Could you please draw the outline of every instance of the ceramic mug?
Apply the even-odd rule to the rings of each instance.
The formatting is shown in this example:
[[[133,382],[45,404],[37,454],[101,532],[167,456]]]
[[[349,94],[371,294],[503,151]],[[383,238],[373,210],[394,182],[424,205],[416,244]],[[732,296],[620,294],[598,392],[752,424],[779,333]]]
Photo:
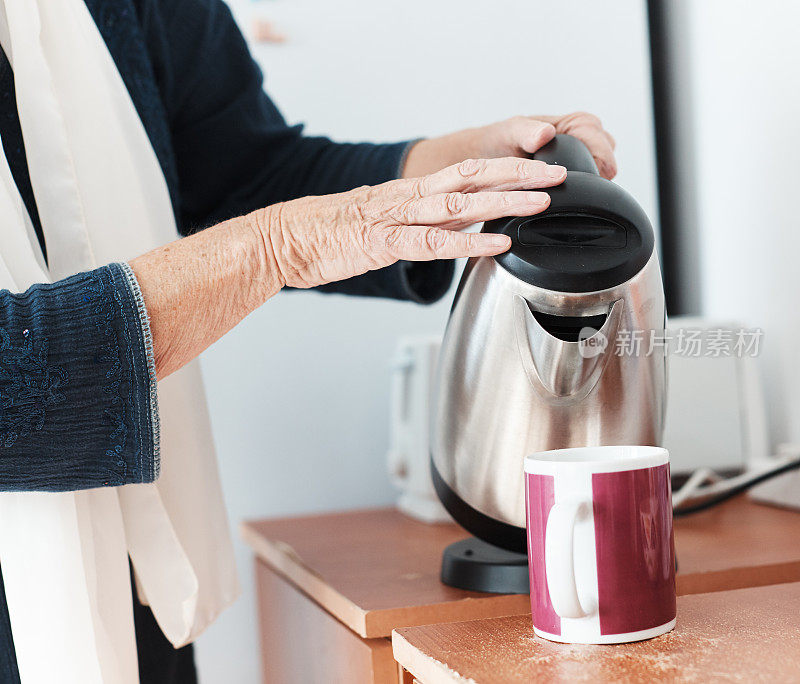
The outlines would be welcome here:
[[[557,642],[604,644],[636,641],[660,635],[674,628],[676,615],[675,570],[669,456],[664,448],[640,446],[606,446],[555,450],[533,454],[525,459],[525,488],[533,629],[538,636]]]

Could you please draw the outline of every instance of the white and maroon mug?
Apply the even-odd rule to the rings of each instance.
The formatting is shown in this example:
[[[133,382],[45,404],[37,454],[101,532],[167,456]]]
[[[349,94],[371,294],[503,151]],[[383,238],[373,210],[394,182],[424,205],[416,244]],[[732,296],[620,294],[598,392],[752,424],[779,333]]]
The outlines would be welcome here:
[[[606,446],[555,450],[533,454],[525,459],[525,487],[532,616],[535,634],[549,640],[568,643],[610,644],[642,640],[666,633],[674,627],[676,615],[675,571],[669,456],[664,448],[640,446]]]

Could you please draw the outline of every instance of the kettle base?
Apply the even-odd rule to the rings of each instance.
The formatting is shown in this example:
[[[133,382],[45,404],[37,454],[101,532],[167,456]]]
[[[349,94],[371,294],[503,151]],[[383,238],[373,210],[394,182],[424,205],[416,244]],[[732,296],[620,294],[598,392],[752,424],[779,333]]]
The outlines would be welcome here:
[[[529,594],[529,579],[527,554],[521,554],[496,547],[475,537],[471,537],[452,544],[445,548],[442,561],[441,580],[444,584],[458,588],[480,592],[510,594]]]

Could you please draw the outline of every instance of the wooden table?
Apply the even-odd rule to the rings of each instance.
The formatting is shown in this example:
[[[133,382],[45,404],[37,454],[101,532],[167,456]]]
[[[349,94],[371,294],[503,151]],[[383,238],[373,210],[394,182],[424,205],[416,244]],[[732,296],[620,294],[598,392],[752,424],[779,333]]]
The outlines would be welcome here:
[[[392,508],[244,523],[241,534],[255,552],[264,681],[284,684],[315,681],[395,682],[399,677],[388,640],[394,628],[516,615],[529,611],[528,595],[496,595],[465,591],[445,586],[438,580],[443,547],[468,535],[455,524],[428,525],[409,518]],[[675,523],[678,564],[677,591],[682,595],[800,581],[800,540],[800,517],[800,513],[754,504],[742,498]]]
[[[678,624],[672,632],[649,641],[611,646],[590,646],[558,644],[541,639],[533,634],[530,614],[467,622],[451,623],[399,629],[393,635],[394,652],[398,662],[418,680],[427,684],[471,683],[476,684],[509,684],[539,682],[690,682],[736,681],[747,682],[800,682],[800,582],[761,587],[678,597]]]
[[[750,502],[746,497],[740,497],[725,504],[694,515],[675,519],[675,540],[678,565],[677,582],[677,594],[681,595],[800,581],[800,512]]]

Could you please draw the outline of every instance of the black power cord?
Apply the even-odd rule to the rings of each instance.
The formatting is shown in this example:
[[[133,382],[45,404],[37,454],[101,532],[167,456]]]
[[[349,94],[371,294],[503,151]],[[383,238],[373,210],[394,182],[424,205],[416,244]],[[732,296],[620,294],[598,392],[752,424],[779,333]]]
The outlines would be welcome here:
[[[673,510],[673,517],[680,517],[703,511],[719,504],[745,491],[751,487],[772,478],[790,471],[800,468],[800,459],[795,459],[773,470],[766,472],[727,491],[696,504],[682,507]]]

